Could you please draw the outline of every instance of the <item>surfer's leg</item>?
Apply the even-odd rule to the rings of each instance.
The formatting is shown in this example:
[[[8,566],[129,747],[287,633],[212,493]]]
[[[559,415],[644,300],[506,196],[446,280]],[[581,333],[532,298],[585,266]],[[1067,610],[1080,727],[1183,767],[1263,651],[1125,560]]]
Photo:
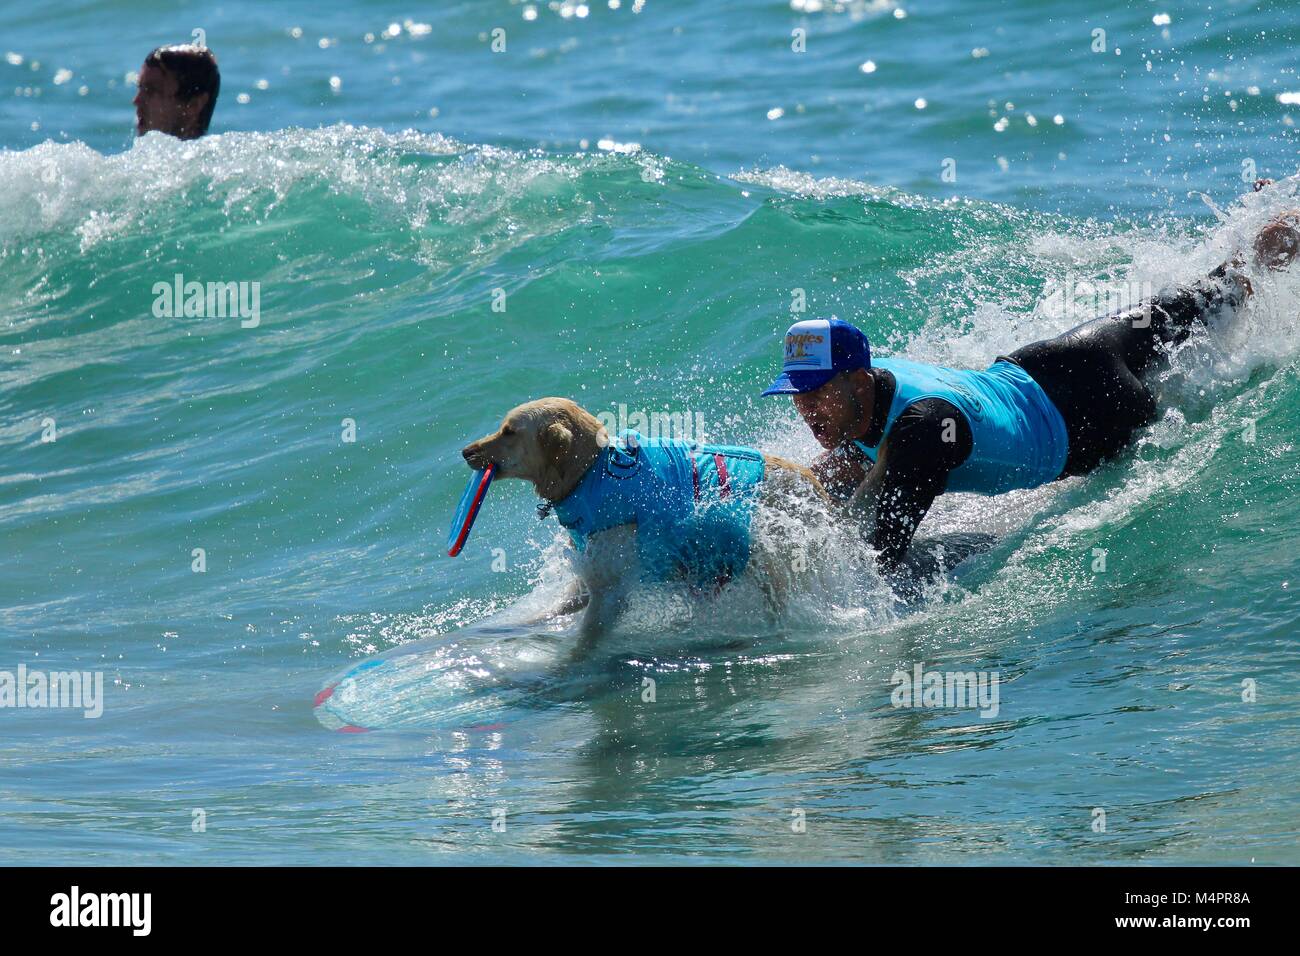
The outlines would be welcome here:
[[[1126,312],[1096,320],[1080,330],[1095,326],[1094,336],[1110,351],[1120,356],[1135,375],[1141,378],[1156,360],[1163,358],[1169,348],[1185,341],[1217,314],[1235,312],[1252,292],[1248,279],[1233,267],[1225,263],[1206,278],[1186,286],[1169,289]]]
[[[1119,356],[1136,377],[1142,378],[1150,367],[1167,353],[1168,348],[1182,343],[1216,316],[1236,312],[1254,292],[1251,282],[1241,270],[1246,260],[1241,253],[1222,264],[1205,277],[1187,285],[1168,288],[1132,309],[1094,320],[1065,334],[1080,339],[1088,339],[1112,354]],[[1300,210],[1292,209],[1274,217],[1258,233],[1253,245],[1255,263],[1274,271],[1287,268],[1300,253]]]
[[[1029,344],[1005,357],[1022,366],[1043,389],[1064,419],[1068,440],[1068,452],[1063,475],[1084,474],[1122,449],[1130,440],[1134,430],[1155,420],[1155,398],[1124,360],[1128,334],[1116,324],[1117,317],[1107,317],[1081,326],[1055,338]]]
[[[1038,382],[1061,413],[1066,423],[1069,449],[1064,475],[1085,473],[1129,444],[1134,431],[1156,420],[1156,399],[1143,380],[1147,372],[1160,364],[1169,347],[1185,341],[1216,312],[1238,308],[1251,291],[1247,280],[1226,263],[1206,278],[1187,286],[1169,289],[1130,310],[1094,319],[1053,338],[1027,345],[1006,356],[1019,364]]]

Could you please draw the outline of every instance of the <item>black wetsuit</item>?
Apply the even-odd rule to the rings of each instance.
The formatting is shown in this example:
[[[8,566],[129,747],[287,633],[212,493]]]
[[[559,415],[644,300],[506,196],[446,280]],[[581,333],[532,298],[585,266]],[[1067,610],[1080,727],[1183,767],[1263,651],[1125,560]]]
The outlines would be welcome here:
[[[1124,448],[1139,429],[1156,421],[1156,398],[1142,379],[1168,347],[1186,340],[1196,326],[1220,310],[1240,307],[1248,290],[1240,275],[1222,266],[1206,278],[1186,287],[1168,289],[1136,308],[1089,321],[1054,338],[1032,343],[1000,358],[1019,364],[1042,388],[1064,418],[1070,446],[1061,477],[1085,473]],[[945,490],[949,473],[965,461],[973,449],[972,429],[954,404],[939,398],[927,398],[911,404],[889,428],[886,468],[879,491],[874,544],[886,569],[899,565],[916,528],[938,494]],[[896,384],[892,373],[875,367],[868,371],[875,383],[874,413],[863,443],[873,447],[879,444]],[[855,489],[832,479],[826,483],[831,494],[846,499]],[[872,463],[857,449],[847,445],[844,452],[868,470]]]
[[[1024,368],[1042,387],[1065,419],[1070,449],[1063,476],[1086,473],[1127,445],[1136,430],[1156,421],[1156,398],[1141,379],[1170,346],[1186,341],[1196,326],[1220,311],[1238,309],[1247,295],[1245,281],[1222,265],[1207,277],[1189,286],[1166,290],[1138,308],[1087,322],[1053,339],[1031,343],[1004,357]]]

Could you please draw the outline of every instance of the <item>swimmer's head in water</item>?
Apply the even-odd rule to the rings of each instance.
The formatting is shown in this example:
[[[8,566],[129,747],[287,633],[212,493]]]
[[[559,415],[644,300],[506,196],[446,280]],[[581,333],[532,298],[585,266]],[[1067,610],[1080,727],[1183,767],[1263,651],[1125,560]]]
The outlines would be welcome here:
[[[137,94],[134,100],[137,116],[136,135],[157,131],[183,139],[195,139],[207,133],[220,88],[220,76],[215,56],[205,47],[189,45],[158,47],[147,56],[140,71]]]

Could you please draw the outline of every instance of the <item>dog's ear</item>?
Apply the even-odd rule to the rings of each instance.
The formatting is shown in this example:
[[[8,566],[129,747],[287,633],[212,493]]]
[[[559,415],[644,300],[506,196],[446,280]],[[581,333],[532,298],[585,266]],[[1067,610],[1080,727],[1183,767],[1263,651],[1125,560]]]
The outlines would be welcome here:
[[[566,475],[569,469],[570,453],[573,443],[573,434],[564,423],[557,421],[547,425],[538,435],[538,443],[541,456],[541,481],[536,483],[540,494],[544,497],[556,494],[566,483]]]
[[[573,434],[564,423],[557,421],[549,424],[541,432],[539,436],[540,448],[544,462],[549,466],[558,466],[565,461],[572,447],[573,439]]]

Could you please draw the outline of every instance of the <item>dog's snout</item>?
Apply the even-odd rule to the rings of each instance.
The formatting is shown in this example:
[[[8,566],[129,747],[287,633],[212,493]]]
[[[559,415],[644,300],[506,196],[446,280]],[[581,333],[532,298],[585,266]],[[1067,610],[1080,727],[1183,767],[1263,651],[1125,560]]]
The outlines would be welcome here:
[[[469,444],[462,449],[462,456],[470,467],[476,469],[486,468],[489,462],[483,451],[484,441],[480,439]]]
[[[470,468],[481,468],[484,464],[480,450],[483,442],[473,441],[466,445],[460,450],[460,454],[468,463]]]

